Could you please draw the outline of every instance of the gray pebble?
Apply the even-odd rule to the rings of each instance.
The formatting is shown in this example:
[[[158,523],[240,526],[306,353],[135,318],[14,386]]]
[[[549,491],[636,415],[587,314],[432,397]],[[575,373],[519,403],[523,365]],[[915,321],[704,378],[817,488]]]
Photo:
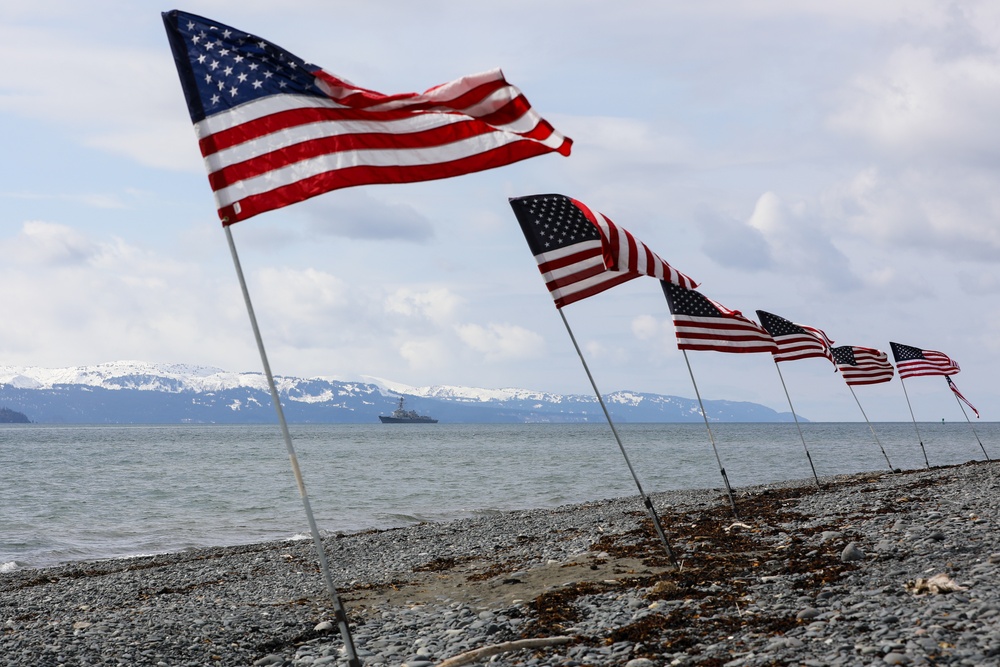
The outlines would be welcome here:
[[[865,556],[864,552],[859,548],[855,542],[851,542],[842,550],[841,559],[844,562],[853,562],[863,560]]]

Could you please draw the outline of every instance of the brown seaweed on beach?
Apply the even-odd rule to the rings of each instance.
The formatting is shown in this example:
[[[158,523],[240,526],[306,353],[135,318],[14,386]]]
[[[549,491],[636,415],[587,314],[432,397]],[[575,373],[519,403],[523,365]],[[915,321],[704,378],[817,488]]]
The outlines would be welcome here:
[[[705,510],[680,513],[665,512],[660,515],[681,560],[679,569],[671,568],[648,518],[636,530],[602,537],[593,544],[592,551],[606,553],[613,559],[640,558],[645,565],[660,571],[611,582],[574,584],[540,594],[531,605],[534,617],[522,636],[540,636],[567,632],[578,618],[577,601],[588,596],[632,590],[644,596],[654,611],[627,625],[609,630],[605,637],[576,636],[577,642],[595,644],[629,641],[643,644],[645,656],[657,660],[665,652],[685,651],[697,655],[699,645],[717,643],[740,633],[779,635],[801,623],[795,617],[744,612],[749,585],[770,574],[796,577],[796,588],[811,589],[830,584],[857,565],[842,562],[832,550],[826,553],[807,545],[801,537],[793,536],[781,545],[779,525],[803,519],[784,507],[787,501],[819,491],[808,486],[765,491],[743,500],[740,521],[735,521],[726,503]],[[812,525],[800,532],[806,536],[834,528],[830,526]]]

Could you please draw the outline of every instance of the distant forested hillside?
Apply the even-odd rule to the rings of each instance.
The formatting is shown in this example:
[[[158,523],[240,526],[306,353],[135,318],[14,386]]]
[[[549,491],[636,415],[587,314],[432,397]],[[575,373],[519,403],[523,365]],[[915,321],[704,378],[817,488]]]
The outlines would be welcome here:
[[[0,407],[0,423],[30,423],[30,421],[26,415],[22,413],[4,407]]]

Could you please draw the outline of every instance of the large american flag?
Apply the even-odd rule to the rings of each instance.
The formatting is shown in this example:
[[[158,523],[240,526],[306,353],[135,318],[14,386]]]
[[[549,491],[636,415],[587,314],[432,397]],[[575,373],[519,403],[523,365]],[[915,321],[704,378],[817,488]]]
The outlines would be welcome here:
[[[773,337],[778,349],[773,355],[776,362],[799,360],[814,357],[823,357],[834,362],[831,350],[833,343],[822,330],[808,326],[794,323],[786,319],[765,311],[757,310],[757,314],[761,324]]]
[[[840,346],[832,349],[833,358],[845,381],[849,385],[863,385],[884,383],[890,381],[894,375],[894,368],[888,360],[886,353],[873,348],[854,346]]]
[[[945,376],[949,387],[956,396],[958,398],[963,402],[970,407],[977,417],[980,418],[980,415],[978,411],[964,396],[958,389],[952,380],[950,376]]]
[[[426,181],[480,171],[551,152],[569,155],[572,143],[535,112],[519,90],[507,82],[499,69],[464,77],[423,92],[386,95],[359,87],[309,63],[266,40],[202,17],[175,10],[162,14],[181,83],[224,226],[339,188],[364,184]]]
[[[924,350],[911,346],[890,342],[891,348],[900,378],[903,379],[917,376],[950,375],[960,373],[960,368],[958,364],[944,353],[931,350]]]
[[[692,289],[687,289],[665,281],[660,281],[675,325],[678,350],[706,350],[733,353],[774,352],[778,349],[769,333],[756,323],[746,318],[738,310],[731,310]]]
[[[513,198],[509,201],[548,288],[558,308],[594,295],[640,276],[649,276],[687,287],[696,287],[697,283],[671,266],[623,228],[576,200],[559,194],[547,194]]]

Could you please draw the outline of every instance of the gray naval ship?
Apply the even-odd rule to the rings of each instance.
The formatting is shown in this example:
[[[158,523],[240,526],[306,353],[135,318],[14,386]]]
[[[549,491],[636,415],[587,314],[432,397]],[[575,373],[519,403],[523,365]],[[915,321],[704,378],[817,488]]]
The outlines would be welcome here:
[[[428,416],[418,415],[414,410],[404,410],[404,399],[400,396],[398,406],[390,416],[379,415],[379,418],[382,423],[436,423],[439,421]]]

